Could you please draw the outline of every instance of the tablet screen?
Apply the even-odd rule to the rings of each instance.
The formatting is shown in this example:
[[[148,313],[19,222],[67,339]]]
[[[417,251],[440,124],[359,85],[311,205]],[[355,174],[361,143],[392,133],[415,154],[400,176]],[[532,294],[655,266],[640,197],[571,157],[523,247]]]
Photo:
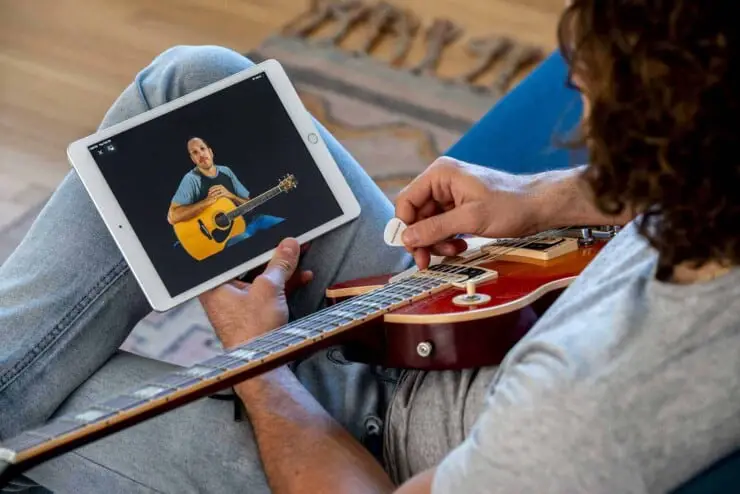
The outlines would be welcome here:
[[[261,73],[93,145],[89,149],[122,209],[171,296],[176,296],[273,248],[286,236],[296,237],[342,215],[342,210],[283,106],[266,74]]]

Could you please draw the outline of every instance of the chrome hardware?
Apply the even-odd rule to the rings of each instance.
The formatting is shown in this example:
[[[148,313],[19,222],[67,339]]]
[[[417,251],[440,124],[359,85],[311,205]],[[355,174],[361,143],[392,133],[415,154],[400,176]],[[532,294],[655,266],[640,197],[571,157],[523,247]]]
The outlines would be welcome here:
[[[426,341],[418,344],[416,348],[417,354],[421,357],[425,358],[430,356],[433,350],[433,343]]]
[[[572,227],[560,233],[560,236],[568,238],[577,238],[580,246],[591,245],[596,240],[609,240],[618,234],[621,230],[621,226],[578,226],[576,227]]]
[[[592,228],[586,227],[581,229],[581,236],[579,239],[579,246],[589,246],[594,244],[595,239]]]
[[[596,239],[608,240],[612,238],[618,234],[622,227],[616,226],[604,226],[596,229],[592,229],[591,232],[592,236]]]

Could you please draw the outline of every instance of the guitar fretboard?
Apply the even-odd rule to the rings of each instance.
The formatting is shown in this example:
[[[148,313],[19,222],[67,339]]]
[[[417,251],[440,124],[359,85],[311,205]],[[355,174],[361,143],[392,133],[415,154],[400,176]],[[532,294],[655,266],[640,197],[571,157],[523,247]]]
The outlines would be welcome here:
[[[227,214],[228,218],[233,220],[234,218],[245,214],[283,192],[282,188],[279,185],[273,188],[248,201]]]
[[[144,385],[97,404],[84,411],[57,417],[42,427],[24,432],[0,445],[0,459],[12,464],[18,464],[32,459],[37,456],[87,442],[85,438],[95,432],[100,437],[107,435],[104,430],[116,425],[136,423],[139,415],[153,416],[159,414],[156,409],[175,399],[180,403],[190,402],[204,396],[202,389],[207,387],[209,394],[229,386],[228,382],[220,388],[213,387],[226,379],[246,375],[255,368],[295,352],[307,346],[338,334],[402,306],[426,297],[455,283],[459,283],[483,275],[486,271],[479,268],[457,265],[439,264],[410,277],[321,310],[307,317],[287,324],[213,358],[192,366],[154,379]]]

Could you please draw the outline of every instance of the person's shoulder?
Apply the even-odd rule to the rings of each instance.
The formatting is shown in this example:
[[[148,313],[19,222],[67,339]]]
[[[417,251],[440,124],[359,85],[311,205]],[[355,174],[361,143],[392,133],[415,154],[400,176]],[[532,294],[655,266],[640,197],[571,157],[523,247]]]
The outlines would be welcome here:
[[[224,173],[228,175],[233,175],[233,171],[227,166],[223,165],[215,165],[215,166],[219,173]]]
[[[190,183],[199,184],[201,180],[201,175],[197,172],[198,171],[194,168],[190,170],[185,174],[184,175],[182,181],[188,183]]]

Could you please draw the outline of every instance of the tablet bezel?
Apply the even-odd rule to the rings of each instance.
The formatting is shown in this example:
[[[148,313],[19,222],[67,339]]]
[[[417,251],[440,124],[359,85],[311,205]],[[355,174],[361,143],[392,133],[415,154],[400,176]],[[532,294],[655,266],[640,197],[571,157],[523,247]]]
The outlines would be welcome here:
[[[94,159],[88,147],[210,95],[263,72],[269,80],[313,159],[330,188],[342,211],[340,216],[296,237],[299,242],[303,244],[358,217],[360,213],[360,206],[325,143],[312,118],[305,108],[282,66],[275,60],[268,60],[224,79],[157,107],[70,144],[67,150],[68,159],[80,178],[153,309],[157,311],[165,311],[269,261],[275,249],[271,249],[215,277],[173,297],[169,293]]]

